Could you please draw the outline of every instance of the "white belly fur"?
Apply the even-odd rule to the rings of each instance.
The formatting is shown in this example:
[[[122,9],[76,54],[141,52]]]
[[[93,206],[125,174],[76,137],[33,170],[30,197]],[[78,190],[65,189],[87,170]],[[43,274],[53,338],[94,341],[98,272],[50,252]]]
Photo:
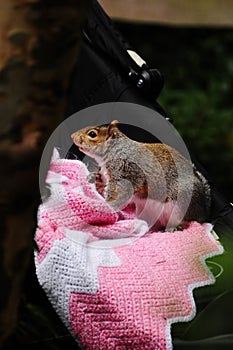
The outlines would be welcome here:
[[[150,198],[144,199],[139,198],[135,196],[134,197],[131,202],[135,203],[136,211],[136,215],[138,218],[146,221],[150,227],[157,228],[155,229],[165,228],[169,229],[174,228],[180,224],[183,218],[185,213],[181,213],[181,211],[176,201],[171,201],[164,203]]]

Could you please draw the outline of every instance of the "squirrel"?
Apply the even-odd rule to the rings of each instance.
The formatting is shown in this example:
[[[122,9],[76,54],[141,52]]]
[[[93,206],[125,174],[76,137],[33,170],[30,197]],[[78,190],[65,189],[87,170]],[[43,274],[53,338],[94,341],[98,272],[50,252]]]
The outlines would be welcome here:
[[[205,222],[209,219],[211,197],[209,184],[205,178],[190,161],[174,148],[164,143],[143,143],[131,139],[119,130],[117,120],[113,120],[109,125],[87,127],[72,133],[71,138],[80,151],[94,159],[99,167],[99,171],[94,174],[94,180],[99,186],[99,192],[101,192],[101,182],[104,189],[104,198],[113,209],[119,211],[129,204],[134,205],[137,217],[147,221],[150,227],[169,230],[182,229],[192,221]]]

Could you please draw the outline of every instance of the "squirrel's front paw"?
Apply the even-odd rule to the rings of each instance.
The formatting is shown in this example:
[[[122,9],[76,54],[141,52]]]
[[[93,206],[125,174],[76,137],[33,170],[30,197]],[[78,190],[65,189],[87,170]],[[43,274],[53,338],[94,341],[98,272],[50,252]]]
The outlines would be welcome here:
[[[95,183],[97,174],[96,172],[93,172],[89,173],[87,177],[87,181],[90,183]]]
[[[90,183],[99,183],[97,184],[101,183],[103,184],[102,178],[100,173],[98,172],[91,172],[87,177],[87,181]]]

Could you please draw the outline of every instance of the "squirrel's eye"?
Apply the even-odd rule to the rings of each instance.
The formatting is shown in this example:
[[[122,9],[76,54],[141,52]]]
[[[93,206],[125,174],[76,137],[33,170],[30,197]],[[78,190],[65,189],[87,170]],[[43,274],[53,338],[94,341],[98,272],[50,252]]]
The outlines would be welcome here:
[[[89,131],[88,134],[89,137],[94,138],[98,135],[97,134],[96,132],[92,130],[93,131]]]

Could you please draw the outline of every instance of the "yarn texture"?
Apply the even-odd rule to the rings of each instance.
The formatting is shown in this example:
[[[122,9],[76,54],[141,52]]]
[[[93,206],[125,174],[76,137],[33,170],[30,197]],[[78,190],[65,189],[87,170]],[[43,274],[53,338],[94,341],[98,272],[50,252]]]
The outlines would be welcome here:
[[[38,212],[38,225],[35,236],[38,249],[35,253],[35,263],[38,280],[57,313],[78,342],[87,349],[98,350],[123,350],[127,349],[140,350],[172,350],[171,323],[191,320],[195,315],[196,310],[192,289],[214,283],[215,279],[205,263],[205,258],[223,253],[223,248],[215,239],[211,233],[212,225],[193,222],[184,231],[166,232],[152,232],[145,221],[137,219],[129,207],[121,213],[115,212],[95,189],[95,185],[87,181],[88,171],[85,165],[77,160],[60,159],[55,149],[46,181],[50,188],[50,195],[40,206]]]

